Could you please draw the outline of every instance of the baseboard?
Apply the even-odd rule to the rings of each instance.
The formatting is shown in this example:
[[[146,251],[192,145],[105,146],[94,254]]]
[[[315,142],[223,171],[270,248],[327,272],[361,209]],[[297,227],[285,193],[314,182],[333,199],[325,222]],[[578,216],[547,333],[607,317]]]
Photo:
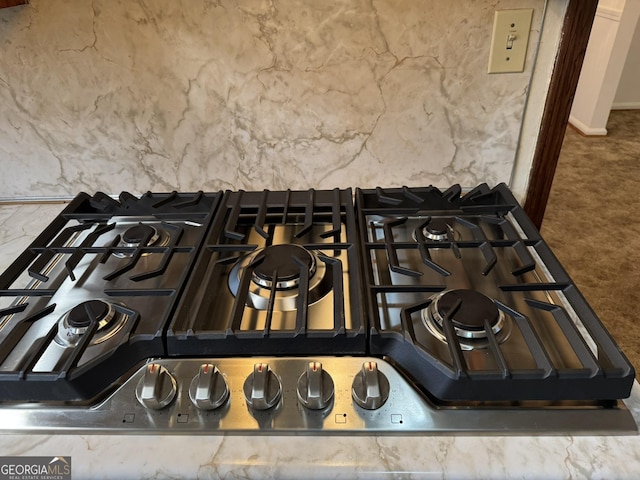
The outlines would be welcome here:
[[[570,115],[569,119],[569,123],[574,127],[582,134],[586,136],[606,136],[608,132],[606,128],[596,128],[590,127],[571,115]]]
[[[623,12],[622,10],[615,8],[606,7],[599,4],[597,8],[596,15],[600,17],[615,21],[619,23],[621,19]]]
[[[640,109],[640,101],[636,102],[618,102],[613,104],[611,108],[613,110],[633,110]]]

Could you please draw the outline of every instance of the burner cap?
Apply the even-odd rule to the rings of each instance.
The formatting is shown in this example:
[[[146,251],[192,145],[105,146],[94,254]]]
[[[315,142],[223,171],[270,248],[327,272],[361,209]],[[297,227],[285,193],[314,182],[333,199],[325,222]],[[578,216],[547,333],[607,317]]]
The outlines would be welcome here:
[[[278,289],[283,289],[294,288],[299,284],[300,266],[294,259],[308,268],[311,277],[315,271],[315,261],[313,255],[302,246],[294,244],[279,244],[269,246],[265,248],[262,254],[264,258],[260,264],[256,266],[253,272],[253,279],[255,283],[264,287],[271,288],[275,279]],[[275,272],[277,278],[273,278]]]
[[[73,328],[85,328],[89,326],[92,321],[101,321],[109,315],[111,311],[110,305],[100,300],[91,300],[82,303],[76,306],[68,312],[67,319],[68,325]]]
[[[427,232],[436,235],[442,235],[447,233],[448,229],[448,224],[443,220],[432,220],[426,227]]]
[[[460,305],[451,318],[453,324],[456,328],[457,333],[461,336],[476,337],[478,332],[484,333],[484,322],[486,319],[493,330],[499,322],[500,318],[500,313],[496,305],[490,298],[483,294],[473,290],[465,289],[451,290],[442,294],[437,300],[436,310],[440,318],[438,323],[442,324],[443,319],[451,312],[460,300]],[[465,335],[466,331],[470,335]]]
[[[90,329],[91,325],[97,323],[97,327],[91,337],[89,345],[95,345],[106,341],[113,337],[120,332],[130,317],[130,315],[117,311],[115,305],[105,300],[94,299],[79,304],[64,313],[58,322],[58,331],[54,339],[55,342],[65,347],[73,346],[77,345],[80,340]]]
[[[141,243],[145,238],[149,239],[148,243],[150,244],[153,243],[153,237],[157,237],[157,233],[155,229],[151,226],[143,224],[138,224],[138,225],[131,227],[124,232],[122,238],[124,242],[129,245],[137,245]]]
[[[429,222],[423,229],[423,235],[427,238],[434,241],[440,241],[448,239],[448,234],[451,229],[449,225],[445,220],[439,219],[434,219]]]

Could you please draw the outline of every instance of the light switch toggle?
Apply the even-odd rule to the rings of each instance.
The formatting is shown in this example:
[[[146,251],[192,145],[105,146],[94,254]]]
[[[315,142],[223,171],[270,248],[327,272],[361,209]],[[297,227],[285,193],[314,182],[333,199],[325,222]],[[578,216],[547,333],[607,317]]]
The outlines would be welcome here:
[[[515,34],[509,34],[507,37],[507,42],[506,49],[509,50],[513,49],[513,46],[514,42],[516,39],[517,38]]]

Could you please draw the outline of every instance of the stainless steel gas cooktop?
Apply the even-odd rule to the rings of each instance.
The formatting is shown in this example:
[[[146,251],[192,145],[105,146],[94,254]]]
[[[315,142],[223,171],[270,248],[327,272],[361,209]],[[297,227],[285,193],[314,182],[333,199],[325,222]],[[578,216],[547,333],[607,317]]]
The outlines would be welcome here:
[[[637,433],[637,426],[622,400],[629,396],[635,372],[504,184],[491,189],[484,184],[464,194],[458,185],[443,191],[433,187],[246,192],[121,194],[117,200],[103,194],[78,196],[0,277],[0,430],[22,432],[51,431],[120,433],[405,434],[453,433],[546,434],[604,434]]]

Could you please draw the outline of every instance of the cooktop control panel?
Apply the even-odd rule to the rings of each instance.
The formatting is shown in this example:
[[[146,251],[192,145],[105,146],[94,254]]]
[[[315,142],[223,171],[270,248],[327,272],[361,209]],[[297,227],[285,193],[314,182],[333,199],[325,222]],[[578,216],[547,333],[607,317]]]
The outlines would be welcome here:
[[[96,406],[25,406],[18,410],[0,410],[0,421],[5,431],[112,431],[138,433],[152,430],[163,434],[254,433],[263,434],[286,433],[366,434],[379,433],[391,434],[432,433],[460,433],[471,429],[497,434],[504,433],[556,431],[573,427],[581,418],[579,409],[568,410],[559,403],[557,409],[537,409],[534,404],[516,409],[486,406],[482,415],[478,415],[478,404],[469,407],[437,405],[421,394],[390,364],[382,359],[370,357],[253,357],[235,358],[151,359],[110,396]],[[626,408],[593,409],[592,431],[600,433],[624,430],[630,414]]]

